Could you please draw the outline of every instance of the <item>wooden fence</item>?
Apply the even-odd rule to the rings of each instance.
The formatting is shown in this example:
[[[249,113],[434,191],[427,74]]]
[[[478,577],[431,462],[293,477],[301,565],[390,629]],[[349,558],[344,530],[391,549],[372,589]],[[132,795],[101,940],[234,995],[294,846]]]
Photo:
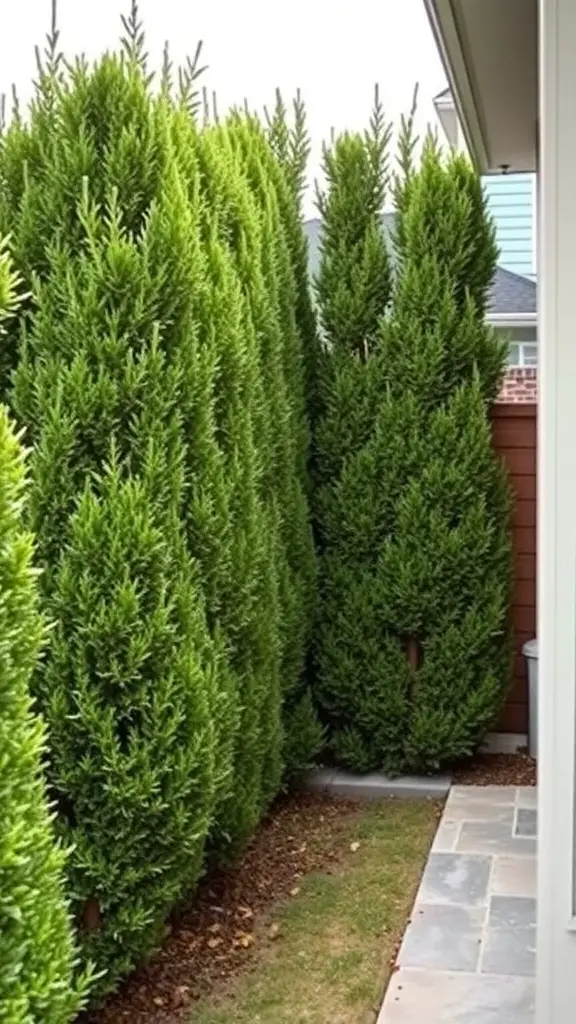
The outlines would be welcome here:
[[[537,405],[533,404],[501,404],[494,406],[492,423],[495,448],[503,457],[508,467],[514,495],[513,532],[515,571],[513,606],[514,648],[514,679],[512,689],[502,712],[498,726],[499,731],[513,733],[526,733],[528,728],[528,701],[526,667],[521,651],[523,643],[536,635],[536,474]]]

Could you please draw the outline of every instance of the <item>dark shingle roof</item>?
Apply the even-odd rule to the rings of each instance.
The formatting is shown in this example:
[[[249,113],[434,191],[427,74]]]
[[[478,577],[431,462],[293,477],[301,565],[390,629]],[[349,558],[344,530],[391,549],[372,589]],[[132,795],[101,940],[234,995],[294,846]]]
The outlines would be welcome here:
[[[535,281],[499,266],[498,265],[491,290],[489,312],[496,314],[510,314],[515,313],[528,314],[537,312],[537,291]]]
[[[495,275],[491,291],[489,306],[489,313],[498,315],[523,314],[536,314],[536,283],[530,279],[498,266]],[[311,276],[316,275],[319,269],[321,224],[319,219],[313,219],[305,222],[305,229],[308,240],[309,252],[309,269]],[[383,217],[383,226],[388,234],[392,232],[394,221],[394,213],[385,213]]]
[[[450,87],[447,87],[439,93],[434,97],[433,102],[436,103],[437,101],[448,100],[452,98],[452,92]]]

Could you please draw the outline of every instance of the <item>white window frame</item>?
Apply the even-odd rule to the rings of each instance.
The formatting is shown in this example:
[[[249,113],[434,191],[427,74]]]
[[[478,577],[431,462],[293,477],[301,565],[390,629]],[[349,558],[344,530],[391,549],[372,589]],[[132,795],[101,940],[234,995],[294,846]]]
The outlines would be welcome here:
[[[514,369],[538,369],[538,345],[536,337],[531,341],[523,340],[517,340],[512,337],[510,340],[510,350],[514,346],[518,351],[518,360],[509,359],[508,364],[509,368]],[[536,350],[536,361],[528,361],[527,352],[528,348]]]
[[[517,362],[508,361],[508,369],[537,369],[539,362],[537,319],[537,314],[494,314],[488,317],[488,322],[499,331],[504,333],[516,330],[534,330],[534,337],[518,339],[513,336],[509,337],[510,346],[518,346],[519,358]],[[526,352],[525,347],[536,345],[537,355],[536,363],[526,363]]]

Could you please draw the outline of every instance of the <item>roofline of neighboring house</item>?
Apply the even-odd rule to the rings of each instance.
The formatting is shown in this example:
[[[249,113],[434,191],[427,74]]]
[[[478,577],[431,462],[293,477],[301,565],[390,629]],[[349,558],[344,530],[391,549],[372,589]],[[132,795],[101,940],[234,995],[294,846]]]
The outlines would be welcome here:
[[[434,106],[438,109],[449,110],[451,111],[456,109],[453,97],[450,92],[446,95],[440,94],[433,99]]]
[[[487,313],[486,320],[491,326],[515,328],[537,326],[538,318],[537,312],[523,313]]]

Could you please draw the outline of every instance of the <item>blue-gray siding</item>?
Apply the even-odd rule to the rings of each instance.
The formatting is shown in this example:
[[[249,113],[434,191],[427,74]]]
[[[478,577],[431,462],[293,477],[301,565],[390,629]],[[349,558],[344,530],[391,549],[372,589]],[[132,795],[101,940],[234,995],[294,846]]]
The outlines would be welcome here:
[[[510,174],[486,177],[484,181],[489,207],[496,224],[497,242],[500,250],[499,265],[518,274],[531,275],[535,274],[535,239],[534,176],[526,174]]]

